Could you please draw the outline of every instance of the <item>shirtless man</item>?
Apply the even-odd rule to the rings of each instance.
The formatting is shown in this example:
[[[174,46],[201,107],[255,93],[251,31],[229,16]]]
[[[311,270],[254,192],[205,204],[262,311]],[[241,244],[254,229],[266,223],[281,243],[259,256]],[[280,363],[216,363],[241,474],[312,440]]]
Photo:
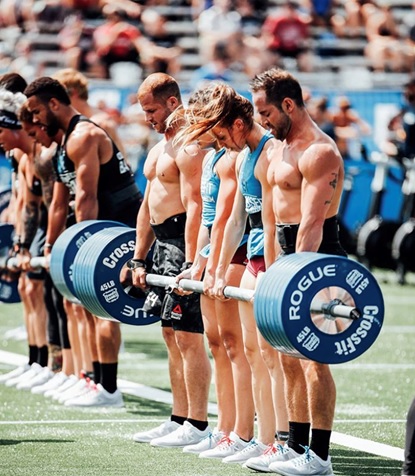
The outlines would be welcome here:
[[[77,222],[98,219],[116,220],[134,227],[141,200],[141,196],[135,183],[134,178],[122,155],[106,132],[94,123],[79,114],[71,104],[70,99],[65,89],[58,81],[48,77],[43,77],[32,82],[25,91],[28,106],[33,115],[34,122],[45,125],[50,136],[54,136],[60,128],[65,134],[58,159],[59,187],[55,188],[53,200],[57,206],[55,210],[51,204],[51,211],[56,212],[47,233],[47,246],[51,246],[64,228],[71,191],[75,196],[75,214]],[[99,363],[100,382],[86,394],[65,402],[66,406],[123,406],[122,394],[117,388],[118,355],[121,339],[120,324],[108,320],[96,319],[96,340]],[[55,190],[59,196],[59,202],[55,202]]]
[[[134,259],[130,261],[135,285],[146,289],[146,256],[155,241],[153,273],[175,276],[193,262],[197,245],[197,231],[200,225],[201,205],[200,186],[203,152],[196,146],[193,154],[189,154],[173,142],[178,126],[174,123],[168,127],[166,123],[168,116],[182,105],[179,87],[174,78],[162,73],[156,73],[147,77],[138,90],[138,98],[148,121],[158,133],[164,134],[164,138],[150,150],[144,169],[147,185],[142,206],[137,219],[137,235]],[[138,442],[151,442],[152,446],[179,447],[196,444],[209,434],[207,418],[207,405],[211,371],[203,340],[203,324],[200,309],[200,297],[196,293],[181,297],[174,293],[168,294],[160,287],[151,290],[147,301],[158,302],[157,311],[162,317],[162,329],[168,352],[170,379],[173,397],[173,405],[171,419],[153,430],[135,434],[133,438]]]
[[[255,77],[251,83],[254,104],[264,126],[268,128],[283,144],[268,167],[268,180],[272,189],[273,208],[276,231],[282,254],[306,251],[345,255],[338,239],[338,229],[336,217],[341,197],[344,174],[342,158],[334,142],[316,126],[305,109],[300,85],[291,75],[281,69],[272,69]],[[289,420],[289,442],[280,452],[280,457],[270,464],[269,470],[285,476],[313,475],[334,476],[329,453],[329,445],[334,416],[336,393],[335,385],[329,366],[310,361],[300,360],[286,355],[282,355]],[[304,401],[304,395],[308,395],[308,408]],[[275,230],[274,226],[266,227],[264,222],[264,229]],[[308,443],[311,426],[311,444]],[[270,220],[264,215],[263,220]]]

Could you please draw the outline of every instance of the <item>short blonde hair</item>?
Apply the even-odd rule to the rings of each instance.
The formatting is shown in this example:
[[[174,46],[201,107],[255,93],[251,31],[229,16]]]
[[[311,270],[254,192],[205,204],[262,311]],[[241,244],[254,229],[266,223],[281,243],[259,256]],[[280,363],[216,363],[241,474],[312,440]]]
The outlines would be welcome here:
[[[72,96],[74,90],[80,98],[86,101],[88,100],[88,80],[83,74],[76,70],[71,68],[66,68],[58,71],[52,76],[57,80],[67,89],[69,96]]]

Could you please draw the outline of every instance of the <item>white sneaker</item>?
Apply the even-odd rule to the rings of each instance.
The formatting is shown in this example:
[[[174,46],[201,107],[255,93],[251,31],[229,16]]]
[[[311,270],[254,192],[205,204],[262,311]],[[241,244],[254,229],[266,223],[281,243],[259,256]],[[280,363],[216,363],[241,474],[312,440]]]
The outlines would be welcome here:
[[[209,426],[203,431],[199,430],[186,420],[184,424],[179,426],[176,430],[169,434],[155,439],[151,440],[150,445],[158,447],[182,447],[196,444],[206,437],[211,430]]]
[[[31,368],[29,364],[26,364],[21,366],[17,367],[11,371],[4,374],[0,375],[0,384],[5,383],[6,383],[7,380],[18,377]]]
[[[198,454],[205,451],[215,448],[226,434],[222,431],[219,431],[216,426],[210,433],[202,440],[198,443],[194,445],[189,445],[183,448],[183,452],[187,453]]]
[[[31,379],[42,371],[44,369],[39,364],[35,362],[35,363],[31,364],[29,369],[25,372],[23,373],[19,376],[10,379],[5,382],[5,385],[9,387],[16,386],[21,382],[30,380]]]
[[[168,420],[157,427],[147,431],[138,432],[133,435],[133,441],[141,443],[148,443],[152,440],[169,434],[178,429],[181,425],[176,422]]]
[[[59,397],[70,388],[74,386],[79,380],[76,376],[72,374],[58,386],[56,388],[48,390],[44,393],[44,396],[48,398],[56,399]]]
[[[305,447],[305,453],[291,460],[283,462],[275,462],[269,465],[270,470],[284,476],[334,476],[330,457],[325,461],[320,458],[317,454],[308,447]]]
[[[52,378],[43,384],[41,385],[36,386],[31,389],[31,393],[36,394],[44,394],[49,390],[54,390],[56,389],[64,383],[68,378],[68,376],[61,371],[61,372],[54,373]]]
[[[243,449],[230,456],[225,457],[222,461],[224,463],[236,463],[241,464],[245,463],[248,459],[262,455],[265,450],[266,450],[268,446],[254,439],[252,439],[247,446]]]
[[[64,405],[72,407],[117,407],[119,408],[124,406],[123,396],[118,388],[114,393],[110,393],[103,388],[101,384],[97,384],[96,386],[92,387],[89,392],[84,395],[79,396],[69,400],[65,401]]]
[[[52,378],[53,378],[54,374],[48,367],[43,367],[41,371],[39,373],[29,380],[26,380],[17,384],[15,388],[25,390],[30,390],[35,387],[41,385],[45,384],[47,382]]]
[[[94,384],[87,380],[82,378],[77,380],[76,376],[71,382],[65,382],[62,391],[57,390],[55,394],[51,397],[60,403],[65,403],[67,400],[86,394]]]
[[[283,446],[279,444],[272,444],[274,445],[269,445],[262,455],[255,457],[251,458],[242,465],[247,468],[262,472],[274,472],[269,468],[270,464],[274,462],[285,461],[301,456],[287,445],[287,444]]]
[[[242,440],[236,433],[232,431],[229,436],[224,436],[215,448],[205,451],[199,454],[199,458],[213,458],[222,459],[233,455],[237,452],[243,450],[249,443]]]

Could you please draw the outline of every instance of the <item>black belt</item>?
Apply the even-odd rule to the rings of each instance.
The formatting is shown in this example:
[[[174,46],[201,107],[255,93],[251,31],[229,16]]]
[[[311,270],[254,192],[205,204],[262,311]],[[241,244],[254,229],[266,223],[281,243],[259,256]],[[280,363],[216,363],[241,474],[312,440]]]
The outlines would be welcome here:
[[[184,236],[185,232],[186,217],[186,213],[182,213],[171,217],[167,219],[162,223],[157,225],[151,225],[154,233],[157,239],[162,240],[166,239],[179,238]]]
[[[251,229],[256,228],[263,228],[262,217],[262,211],[254,213],[248,215],[249,224]]]

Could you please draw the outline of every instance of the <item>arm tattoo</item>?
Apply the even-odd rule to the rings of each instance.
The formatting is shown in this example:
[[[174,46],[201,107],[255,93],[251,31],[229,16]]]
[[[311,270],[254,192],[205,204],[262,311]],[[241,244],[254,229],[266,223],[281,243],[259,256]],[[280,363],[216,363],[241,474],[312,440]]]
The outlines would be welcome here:
[[[33,240],[39,225],[39,208],[38,204],[33,202],[28,202],[30,203],[26,204],[23,216],[23,237],[22,241],[29,246]]]
[[[329,184],[333,189],[333,195],[337,186],[338,180],[338,174],[336,173],[331,174],[334,176],[333,178],[329,183]],[[331,200],[326,200],[325,203],[325,205],[327,205],[331,203]]]

